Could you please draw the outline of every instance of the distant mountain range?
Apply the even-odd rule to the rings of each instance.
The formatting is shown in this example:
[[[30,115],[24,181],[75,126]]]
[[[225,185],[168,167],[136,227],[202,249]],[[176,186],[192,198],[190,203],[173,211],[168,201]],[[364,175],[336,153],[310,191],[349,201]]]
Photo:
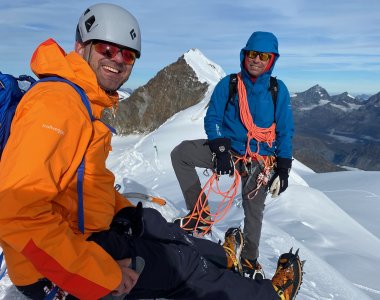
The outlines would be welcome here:
[[[293,95],[291,99],[294,111],[295,126],[296,130],[294,144],[294,156],[316,171],[326,171],[326,167],[330,162],[332,170],[338,170],[340,165],[368,170],[380,170],[380,93],[372,96],[366,101],[361,100],[346,93],[330,96],[325,89],[317,85],[304,92]]]
[[[323,87],[316,85],[305,91],[291,95],[296,130],[294,140],[294,157],[302,162],[317,172],[344,170],[342,166],[367,170],[380,170],[380,92],[372,96],[365,95],[353,96],[347,93],[330,96]],[[120,102],[118,111],[115,118],[108,114],[103,117],[116,128],[120,134],[143,133],[148,133],[156,129],[174,114],[210,97],[212,91],[215,85],[225,74],[219,66],[209,60],[197,49],[191,49],[176,61],[163,69],[145,85],[133,91],[131,95],[123,94],[127,99]]]

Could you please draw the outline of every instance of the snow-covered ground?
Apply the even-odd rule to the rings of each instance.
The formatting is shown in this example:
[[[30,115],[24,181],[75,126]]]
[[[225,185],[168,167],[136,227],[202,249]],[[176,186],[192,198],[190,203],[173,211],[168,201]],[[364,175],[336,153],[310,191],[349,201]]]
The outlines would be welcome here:
[[[268,278],[274,274],[278,255],[292,248],[300,248],[301,259],[306,259],[304,281],[297,299],[380,299],[380,242],[379,238],[380,226],[378,219],[380,207],[380,188],[378,184],[380,172],[351,171],[335,173],[317,174],[296,160],[290,175],[290,185],[285,193],[274,199],[268,195],[260,249],[260,260]],[[168,220],[186,212],[184,202],[170,162],[170,151],[184,139],[204,138],[202,118],[192,118],[203,110],[204,102],[199,104],[177,114],[150,135],[140,138],[136,136],[124,138],[116,137],[113,144],[113,152],[109,159],[109,167],[117,173],[116,181],[124,186],[124,191],[137,191],[146,192],[166,198],[170,205],[166,211],[161,207],[160,209]],[[211,237],[214,241],[223,240],[225,230],[229,227],[243,225],[243,210],[240,204],[240,193],[225,219],[220,223],[216,224]],[[226,178],[220,184],[222,190],[227,190],[232,181]],[[203,184],[208,180],[200,168],[199,173]],[[216,199],[210,203],[215,210],[220,202]]]

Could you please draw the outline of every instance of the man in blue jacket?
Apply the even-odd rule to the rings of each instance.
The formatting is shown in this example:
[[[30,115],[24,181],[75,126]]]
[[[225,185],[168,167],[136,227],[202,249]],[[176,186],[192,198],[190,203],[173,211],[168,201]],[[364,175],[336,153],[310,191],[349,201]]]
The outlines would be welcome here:
[[[254,32],[248,40],[246,45],[240,52],[240,64],[241,70],[236,79],[238,81],[233,85],[233,74],[226,76],[215,87],[204,122],[205,129],[208,139],[184,141],[171,152],[172,163],[188,208],[190,212],[185,217],[176,219],[175,223],[188,231],[201,230],[209,226],[205,221],[210,219],[209,209],[207,204],[201,214],[192,212],[202,189],[195,167],[212,169],[218,176],[226,174],[233,176],[236,170],[241,176],[241,180],[244,214],[244,226],[245,244],[241,253],[241,266],[237,266],[246,276],[254,278],[263,278],[264,274],[260,265],[257,261],[259,254],[259,248],[265,199],[268,191],[275,197],[285,191],[288,186],[288,178],[292,160],[292,140],[294,128],[292,112],[289,93],[284,83],[271,77],[275,64],[279,57],[277,37],[269,32]],[[236,86],[236,90],[231,96],[231,86]],[[203,194],[200,199],[207,201]]]

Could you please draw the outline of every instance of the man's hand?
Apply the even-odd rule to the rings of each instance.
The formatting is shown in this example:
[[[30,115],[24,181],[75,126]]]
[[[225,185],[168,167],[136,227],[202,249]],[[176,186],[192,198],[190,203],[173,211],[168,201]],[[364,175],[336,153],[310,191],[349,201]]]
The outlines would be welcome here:
[[[142,204],[143,203],[139,202],[136,207],[126,207],[120,210],[114,217],[111,224],[111,230],[115,231],[119,234],[123,236],[130,237],[141,237],[144,231],[143,208]]]
[[[275,172],[272,177],[268,185],[269,187],[269,191],[272,195],[272,199],[278,196],[287,189],[288,185],[288,180],[289,174],[291,167],[292,160],[287,158],[277,158]]]
[[[131,258],[126,258],[128,259],[124,259],[116,261],[119,265],[122,273],[122,280],[120,284],[116,290],[111,294],[115,296],[120,296],[124,294],[128,294],[136,284],[139,277],[139,274],[130,268],[131,262]]]
[[[234,174],[234,163],[230,153],[231,147],[231,143],[230,139],[226,138],[217,138],[208,142],[211,152],[213,153],[214,169],[217,175],[222,175],[227,174],[231,176]]]

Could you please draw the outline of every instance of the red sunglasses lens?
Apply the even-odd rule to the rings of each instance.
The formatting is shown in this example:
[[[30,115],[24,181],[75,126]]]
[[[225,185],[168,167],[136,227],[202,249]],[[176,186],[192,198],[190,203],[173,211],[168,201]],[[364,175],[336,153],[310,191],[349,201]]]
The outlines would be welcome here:
[[[123,49],[121,52],[125,63],[128,64],[132,64],[134,63],[136,58],[136,54],[134,52],[127,49]]]
[[[107,57],[109,58],[113,58],[119,53],[117,52],[121,52],[123,59],[124,63],[130,65],[134,63],[135,61],[136,56],[134,52],[127,49],[122,49],[116,46],[110,44],[104,43],[95,43],[94,46],[95,51],[102,55]]]
[[[119,48],[115,46],[109,45],[111,44],[100,43],[96,43],[94,46],[95,49],[98,53],[108,57],[109,58],[114,58],[119,51]]]

